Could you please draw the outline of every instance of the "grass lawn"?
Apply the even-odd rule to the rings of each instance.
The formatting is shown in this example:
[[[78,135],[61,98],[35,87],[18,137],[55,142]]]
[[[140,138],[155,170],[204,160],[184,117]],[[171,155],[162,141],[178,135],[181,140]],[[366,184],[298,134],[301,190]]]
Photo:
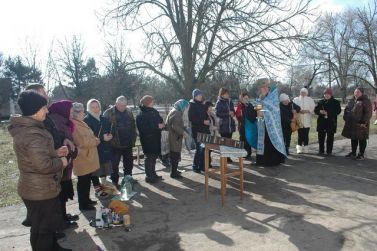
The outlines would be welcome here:
[[[13,150],[13,144],[12,139],[9,134],[5,127],[0,127],[0,154],[1,152],[0,159],[0,186],[2,190],[0,198],[0,207],[11,205],[20,202],[21,200],[17,193],[17,185],[19,173],[17,166],[16,158],[15,154]]]

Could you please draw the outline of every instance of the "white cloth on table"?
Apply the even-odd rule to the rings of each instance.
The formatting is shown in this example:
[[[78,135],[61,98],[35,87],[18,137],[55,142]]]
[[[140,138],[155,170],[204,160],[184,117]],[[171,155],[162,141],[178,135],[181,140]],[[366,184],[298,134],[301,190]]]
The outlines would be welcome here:
[[[247,151],[244,149],[243,149],[232,147],[220,145],[219,147],[220,151],[220,157],[240,158],[243,157],[247,156]]]

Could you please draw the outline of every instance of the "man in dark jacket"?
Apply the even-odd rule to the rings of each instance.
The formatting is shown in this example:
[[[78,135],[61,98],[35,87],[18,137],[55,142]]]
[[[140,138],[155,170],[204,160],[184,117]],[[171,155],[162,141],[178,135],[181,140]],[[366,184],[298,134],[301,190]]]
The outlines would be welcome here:
[[[317,124],[317,128],[319,144],[319,154],[323,155],[325,151],[324,143],[327,135],[326,148],[326,154],[331,157],[333,148],[334,138],[334,134],[336,133],[337,125],[337,116],[341,113],[341,109],[340,102],[333,97],[333,93],[331,88],[326,88],[324,91],[324,99],[320,100],[315,108],[314,112],[318,115]]]
[[[279,98],[280,102],[280,108],[281,120],[283,135],[287,153],[289,156],[289,150],[291,139],[292,131],[291,124],[292,118],[293,120],[294,113],[299,113],[301,109],[299,106],[292,102],[290,100],[288,95],[284,93],[282,93]]]
[[[203,99],[204,100],[202,91],[198,89],[194,89],[192,93],[193,98],[190,102],[188,113],[189,120],[191,123],[192,133],[196,146],[196,151],[195,153],[192,168],[193,166],[193,171],[199,173],[204,170],[204,150],[200,145],[202,144],[197,141],[197,132],[203,133],[210,134],[210,130],[209,127],[210,123],[206,107],[203,103]]]
[[[161,152],[161,131],[165,126],[162,118],[157,110],[153,108],[154,101],[152,96],[146,95],[140,101],[140,112],[136,118],[136,122],[139,133],[141,145],[144,153],[146,157],[145,160],[145,170],[146,176],[145,180],[149,183],[155,183],[162,177],[157,175],[155,170],[156,160]]]
[[[111,141],[112,151],[112,164],[113,172],[111,175],[111,179],[114,184],[118,186],[119,176],[119,165],[121,157],[123,157],[123,167],[124,175],[132,175],[133,163],[133,157],[132,148],[134,147],[136,140],[136,128],[135,121],[134,117],[132,113],[127,107],[127,100],[123,95],[117,98],[115,106],[112,107],[106,110],[103,115],[105,117],[110,121],[111,125],[110,132],[113,137]]]

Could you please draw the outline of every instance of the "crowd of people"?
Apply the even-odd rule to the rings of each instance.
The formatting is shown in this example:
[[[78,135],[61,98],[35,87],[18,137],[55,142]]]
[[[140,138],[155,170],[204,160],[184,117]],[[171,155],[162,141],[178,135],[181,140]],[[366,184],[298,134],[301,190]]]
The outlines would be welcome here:
[[[192,164],[193,171],[197,173],[204,171],[204,149],[197,137],[198,132],[231,139],[237,128],[247,154],[245,159],[250,160],[254,148],[256,165],[271,166],[282,164],[289,154],[292,133],[297,130],[298,138],[296,149],[298,154],[308,153],[309,133],[312,126],[312,116],[317,115],[317,127],[319,147],[318,154],[330,157],[333,153],[334,136],[337,129],[337,119],[341,112],[340,102],[333,97],[332,89],[326,88],[320,101],[316,105],[306,88],[302,88],[299,96],[292,100],[286,93],[278,93],[278,89],[271,85],[268,79],[262,79],[258,84],[258,98],[251,102],[247,91],[240,94],[238,104],[234,105],[228,89],[220,88],[215,105],[204,97],[204,93],[198,89],[193,90],[191,100],[179,99],[164,119],[154,107],[154,97],[147,95],[140,100],[140,110],[136,117],[128,107],[126,98],[122,96],[117,98],[114,105],[102,113],[100,100],[90,99],[85,106],[81,103],[63,100],[48,104],[49,99],[43,86],[38,84],[29,85],[19,96],[18,104],[22,114],[11,116],[9,130],[13,138],[20,174],[18,185],[18,192],[28,210],[23,225],[31,227],[30,242],[33,250],[68,250],[57,244],[57,239],[64,236],[63,230],[77,224],[78,216],[67,212],[66,203],[74,197],[72,174],[77,176],[77,190],[79,211],[94,210],[96,202],[90,198],[90,188],[92,183],[97,197],[104,198],[108,196],[103,186],[109,176],[114,185],[119,186],[119,165],[122,158],[124,175],[133,175],[133,149],[138,135],[144,153],[145,181],[149,183],[157,183],[163,178],[156,173],[156,161],[161,153],[161,134],[163,130],[168,132],[169,155],[171,167],[170,178],[181,179],[182,175],[178,169],[184,139],[192,138],[196,149]],[[372,103],[361,88],[356,88],[353,97],[346,106],[343,117],[345,123],[342,133],[344,137],[351,139],[351,152],[345,156],[357,160],[364,159],[372,113]]]

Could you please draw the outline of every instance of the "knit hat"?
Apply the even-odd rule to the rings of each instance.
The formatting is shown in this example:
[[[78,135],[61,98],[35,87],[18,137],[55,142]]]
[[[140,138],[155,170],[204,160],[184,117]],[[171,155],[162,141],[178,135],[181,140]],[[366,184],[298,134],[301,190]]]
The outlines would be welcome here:
[[[306,88],[302,88],[300,91],[300,93],[304,92],[305,93],[308,95],[308,89]]]
[[[188,101],[184,99],[179,99],[181,100],[176,101],[173,106],[176,110],[181,111],[183,111],[189,106],[189,102]]]
[[[288,95],[284,93],[283,93],[279,95],[281,96],[279,98],[280,102],[282,102],[288,100],[289,101],[290,100]]]
[[[203,95],[203,92],[199,89],[194,89],[192,92],[192,97],[194,98],[199,95]]]
[[[47,105],[47,101],[43,96],[38,93],[34,91],[30,90],[31,91],[25,91],[20,94],[18,100],[18,104],[21,110],[23,116],[30,116],[35,114],[43,107]]]
[[[146,95],[142,97],[140,101],[140,104],[143,106],[147,106],[151,104],[153,100],[154,100],[152,96],[148,95]]]
[[[326,88],[323,93],[323,94],[327,94],[331,96],[333,95],[333,92],[331,88]]]
[[[69,100],[62,100],[52,103],[48,108],[50,113],[54,113],[58,114],[67,119],[70,119],[70,113],[72,106],[73,102]]]

